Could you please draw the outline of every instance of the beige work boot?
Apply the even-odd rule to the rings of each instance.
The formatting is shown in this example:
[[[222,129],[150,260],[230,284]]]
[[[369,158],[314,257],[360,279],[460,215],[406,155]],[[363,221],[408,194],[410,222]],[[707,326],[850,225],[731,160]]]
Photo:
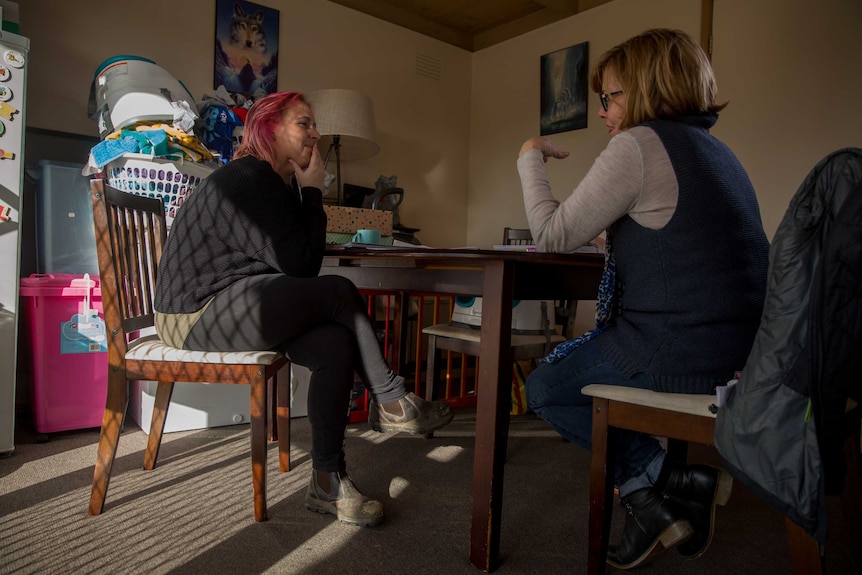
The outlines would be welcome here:
[[[379,404],[372,400],[369,406],[368,422],[372,430],[380,432],[404,432],[415,435],[422,434],[428,434],[450,423],[454,417],[454,413],[450,406],[444,401],[427,401],[410,392],[398,401],[400,414],[396,415],[388,412]]]
[[[333,514],[342,522],[359,526],[373,526],[382,522],[384,518],[384,513],[382,504],[363,495],[355,486],[345,472],[329,472],[330,489],[329,493],[321,487],[318,480],[318,473],[328,473],[313,470],[311,480],[305,498],[305,506],[309,510],[324,514]]]

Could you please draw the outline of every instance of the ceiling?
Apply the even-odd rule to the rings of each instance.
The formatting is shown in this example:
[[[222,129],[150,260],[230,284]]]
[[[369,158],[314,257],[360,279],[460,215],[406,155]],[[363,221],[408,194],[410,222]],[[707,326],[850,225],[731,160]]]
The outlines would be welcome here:
[[[472,52],[491,46],[605,3],[611,0],[330,0],[335,3],[389,22]]]

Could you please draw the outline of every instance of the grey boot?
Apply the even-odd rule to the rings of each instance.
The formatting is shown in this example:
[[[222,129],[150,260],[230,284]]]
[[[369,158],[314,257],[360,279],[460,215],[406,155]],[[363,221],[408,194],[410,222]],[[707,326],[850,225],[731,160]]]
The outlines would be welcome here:
[[[326,490],[321,487],[318,480],[318,474],[327,474],[314,469],[305,499],[305,505],[307,509],[324,514],[334,514],[341,522],[361,526],[373,526],[382,522],[384,518],[383,505],[378,501],[370,499],[359,492],[345,472],[329,472],[330,490]]]
[[[380,404],[372,400],[369,407],[368,421],[372,430],[379,432],[405,432],[411,434],[428,434],[450,423],[454,417],[454,413],[450,406],[444,401],[427,401],[409,391],[399,402],[402,414],[398,415],[389,414]]]

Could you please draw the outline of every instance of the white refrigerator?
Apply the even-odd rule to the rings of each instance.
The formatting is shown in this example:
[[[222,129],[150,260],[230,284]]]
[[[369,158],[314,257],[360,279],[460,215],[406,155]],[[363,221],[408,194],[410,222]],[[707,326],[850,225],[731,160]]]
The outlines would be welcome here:
[[[14,449],[16,370],[17,364],[18,296],[20,265],[20,212],[24,170],[25,97],[27,60],[29,48],[29,39],[6,31],[0,31],[0,267],[0,348],[0,455],[9,455]]]

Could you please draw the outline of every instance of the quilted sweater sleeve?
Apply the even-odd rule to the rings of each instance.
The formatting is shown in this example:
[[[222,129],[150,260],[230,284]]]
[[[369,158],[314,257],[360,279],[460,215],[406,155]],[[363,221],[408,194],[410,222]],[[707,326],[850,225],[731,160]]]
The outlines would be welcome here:
[[[318,275],[325,245],[326,216],[323,209],[321,191],[310,187],[297,190],[285,184],[267,163],[248,156],[231,162],[210,175],[185,203],[175,219],[160,264],[155,306],[158,311],[165,313],[188,313],[196,311],[221,290],[242,278],[261,274],[282,273],[297,277],[312,277]]]

